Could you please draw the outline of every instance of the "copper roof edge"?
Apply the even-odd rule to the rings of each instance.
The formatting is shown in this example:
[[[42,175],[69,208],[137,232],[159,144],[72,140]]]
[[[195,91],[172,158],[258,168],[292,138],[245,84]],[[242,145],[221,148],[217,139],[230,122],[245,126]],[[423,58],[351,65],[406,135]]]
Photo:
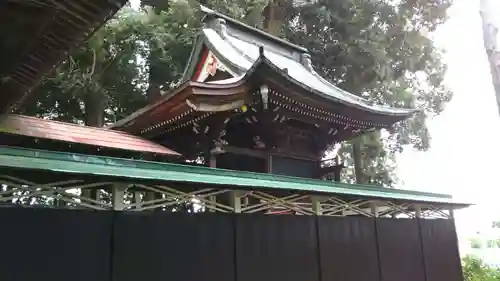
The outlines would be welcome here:
[[[0,124],[0,133],[42,139],[46,139],[70,143],[74,143],[98,147],[140,152],[160,154],[178,157],[182,155],[171,149],[151,141],[125,132],[103,128],[93,127],[58,121],[38,118],[29,116],[10,114]]]
[[[197,88],[209,90],[213,90],[228,89],[240,87],[245,85],[246,81],[245,77],[243,77],[239,80],[231,83],[223,84],[217,84],[215,80],[212,83],[204,82],[186,81],[179,86],[166,92],[159,100],[138,110],[126,117],[108,126],[107,128],[112,129],[118,129],[124,126],[143,115],[159,107],[163,104],[183,91],[192,88]]]

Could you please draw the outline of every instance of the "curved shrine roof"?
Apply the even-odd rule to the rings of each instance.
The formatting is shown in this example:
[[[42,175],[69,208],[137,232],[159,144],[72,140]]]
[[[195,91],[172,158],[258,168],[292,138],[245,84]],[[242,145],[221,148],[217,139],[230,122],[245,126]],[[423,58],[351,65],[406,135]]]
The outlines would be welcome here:
[[[390,107],[372,104],[368,101],[345,91],[327,81],[314,71],[307,50],[206,8],[201,9],[208,15],[191,55],[184,76],[184,83],[172,91],[165,93],[158,101],[143,108],[109,127],[137,134],[147,134],[151,136],[196,122],[216,112],[205,106],[203,110],[191,103],[197,99],[212,104],[226,104],[218,107],[218,111],[229,108],[235,110],[232,100],[237,96],[241,99],[249,99],[252,93],[244,93],[244,89],[252,89],[256,87],[255,83],[269,83],[269,87],[279,87],[272,90],[280,91],[281,86],[286,90],[289,96],[304,97],[303,101],[325,106],[315,118],[330,122],[332,134],[341,133],[335,127],[352,132],[341,138],[346,138],[350,135],[355,135],[375,129],[384,128],[409,117],[418,110]],[[221,69],[229,74],[212,81],[201,82],[204,78],[197,77],[197,72],[208,67],[213,68],[209,55],[216,58],[216,68],[221,64]],[[308,110],[309,105],[300,105]],[[282,114],[289,114],[284,108]],[[331,111],[321,113],[323,109]],[[280,102],[279,98],[274,102]]]
[[[273,36],[204,7],[202,9],[208,16],[197,42],[197,46],[193,50],[188,67],[185,73],[186,81],[193,75],[196,62],[204,46],[208,47],[227,68],[238,77],[244,75],[251,70],[262,56],[259,49],[264,49],[264,56],[268,64],[277,71],[281,72],[293,83],[313,93],[330,100],[377,114],[408,117],[419,110],[398,108],[372,104],[366,100],[339,88],[320,76],[312,67],[309,54],[306,49]]]

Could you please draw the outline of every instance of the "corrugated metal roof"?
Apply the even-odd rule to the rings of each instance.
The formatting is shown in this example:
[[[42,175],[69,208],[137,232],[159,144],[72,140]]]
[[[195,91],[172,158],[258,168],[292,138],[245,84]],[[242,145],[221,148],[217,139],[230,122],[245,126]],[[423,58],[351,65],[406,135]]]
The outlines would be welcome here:
[[[38,150],[7,147],[0,146],[0,167],[5,167],[54,171],[65,173],[94,175],[112,177],[126,177],[130,179],[209,184],[235,187],[241,190],[257,189],[301,191],[322,194],[340,195],[430,203],[438,203],[448,205],[453,208],[460,208],[472,205],[469,203],[456,201],[449,195],[406,190],[392,189],[366,185],[346,184],[322,180],[299,178],[261,173],[255,173],[204,167],[117,158]]]
[[[0,125],[0,132],[38,138],[48,139],[94,146],[111,148],[134,151],[153,153],[176,156],[180,156],[177,152],[145,139],[131,135],[127,133],[119,131],[102,128],[97,128],[37,118],[18,115],[8,115]]]

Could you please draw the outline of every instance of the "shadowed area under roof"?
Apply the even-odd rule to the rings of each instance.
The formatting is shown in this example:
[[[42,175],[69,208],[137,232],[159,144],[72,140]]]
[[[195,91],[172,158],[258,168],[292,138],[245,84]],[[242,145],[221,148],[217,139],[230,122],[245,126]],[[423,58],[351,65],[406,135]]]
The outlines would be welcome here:
[[[43,76],[61,62],[74,47],[84,41],[126,3],[126,0],[5,0],[0,2],[0,101],[0,114],[6,113],[19,107]]]

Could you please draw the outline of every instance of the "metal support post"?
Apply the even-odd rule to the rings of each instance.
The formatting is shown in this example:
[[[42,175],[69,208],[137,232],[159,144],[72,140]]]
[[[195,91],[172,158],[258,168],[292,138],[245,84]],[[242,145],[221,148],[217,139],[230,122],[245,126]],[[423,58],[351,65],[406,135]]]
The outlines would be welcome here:
[[[419,219],[422,217],[421,206],[417,204],[415,206],[415,216],[418,220]]]
[[[213,195],[209,196],[209,205],[210,205],[208,209],[208,211],[212,213],[216,212],[215,207],[216,207],[217,197]]]
[[[128,186],[126,184],[120,183],[114,183],[112,187],[112,204],[113,210],[120,211],[125,209],[124,197],[125,193],[126,190]]]
[[[231,204],[235,213],[241,213],[241,209],[242,205],[241,202],[242,192],[240,191],[232,191],[230,192],[231,200]]]
[[[374,217],[377,218],[379,217],[379,207],[377,203],[378,202],[370,202],[370,205],[371,211]]]
[[[323,198],[319,196],[311,196],[312,206],[313,211],[315,215],[322,215],[323,213],[323,209],[321,203],[323,200]]]
[[[136,205],[135,209],[140,209],[142,207],[141,192],[139,191],[135,191],[134,194],[134,202]]]

